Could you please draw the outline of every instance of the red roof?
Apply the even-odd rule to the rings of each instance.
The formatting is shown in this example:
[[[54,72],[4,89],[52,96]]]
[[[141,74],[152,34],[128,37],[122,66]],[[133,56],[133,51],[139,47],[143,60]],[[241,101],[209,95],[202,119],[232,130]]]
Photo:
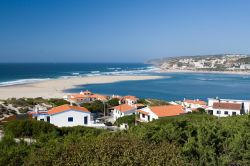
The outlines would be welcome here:
[[[90,111],[86,108],[84,107],[72,106],[65,104],[67,105],[63,105],[56,107],[55,107],[48,111],[48,114],[55,114],[66,111],[71,110],[80,111],[89,113]]]
[[[223,103],[219,102],[221,103],[216,102],[218,103],[213,103],[213,108],[218,109],[222,109],[237,110],[241,110],[242,104],[236,103]]]
[[[135,109],[135,107],[133,107],[127,104],[123,104],[113,107],[115,109],[120,111],[121,112],[125,112]]]
[[[136,101],[138,100],[138,98],[134,96],[124,96],[123,99],[128,99]]]
[[[163,105],[161,106],[153,106],[151,107],[151,111],[157,115],[159,117],[172,116],[176,116],[182,114],[184,114],[185,113],[182,106],[180,105]]]
[[[94,98],[101,100],[107,100],[108,97],[104,95],[98,94],[94,94],[89,97]]]
[[[191,100],[187,99],[183,101],[187,103],[194,104],[205,105],[208,104],[204,101],[196,99],[198,100]]]

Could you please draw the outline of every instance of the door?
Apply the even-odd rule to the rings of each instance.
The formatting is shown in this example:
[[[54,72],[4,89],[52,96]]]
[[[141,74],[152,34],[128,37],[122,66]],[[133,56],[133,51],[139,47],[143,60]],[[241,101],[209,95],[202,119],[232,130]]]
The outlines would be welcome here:
[[[84,119],[84,124],[87,125],[88,123],[88,116],[85,116]]]

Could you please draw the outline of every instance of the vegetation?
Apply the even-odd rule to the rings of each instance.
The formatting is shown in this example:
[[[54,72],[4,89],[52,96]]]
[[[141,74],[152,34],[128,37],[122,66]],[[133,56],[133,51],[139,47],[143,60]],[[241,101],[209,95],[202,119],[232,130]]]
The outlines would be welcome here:
[[[117,132],[111,132],[104,130],[83,127],[59,128],[45,122],[40,122],[31,120],[27,121],[18,121],[10,122],[4,126],[5,135],[0,143],[0,165],[45,165],[84,165],[238,165],[250,165],[250,117],[249,115],[220,118],[200,113],[193,113],[179,116],[162,118],[149,123],[141,123],[136,126],[132,126],[129,130]],[[36,142],[29,145],[23,141],[16,143],[13,138],[21,138],[27,137],[36,139]],[[119,119],[117,121],[129,122],[131,120]],[[132,120],[132,117],[127,118]]]
[[[4,101],[5,106],[6,105],[11,104],[15,107],[32,107],[37,104],[45,104],[55,106],[59,106],[65,104],[69,104],[69,102],[68,102],[63,99],[54,98],[50,99],[46,99],[39,97],[37,98],[18,98],[20,99],[12,98],[8,99]]]
[[[240,58],[237,62],[245,64],[250,64],[250,57],[246,57],[244,58]]]
[[[119,99],[117,98],[114,98],[110,99],[107,103],[109,107],[113,107],[119,105]]]
[[[16,111],[9,109],[1,105],[0,106],[0,118],[3,118],[5,114],[6,115],[16,115],[17,114]]]
[[[91,111],[92,112],[96,112],[103,113],[104,111],[104,103],[102,101],[96,100],[90,103],[82,103],[80,106],[84,107]]]
[[[119,126],[124,123],[128,124],[130,127],[134,125],[135,125],[135,121],[136,115],[128,115],[130,116],[125,116],[121,117],[116,120],[115,125]]]
[[[147,105],[154,106],[166,105],[170,105],[169,104],[167,101],[155,99],[147,99],[147,101],[149,104]]]

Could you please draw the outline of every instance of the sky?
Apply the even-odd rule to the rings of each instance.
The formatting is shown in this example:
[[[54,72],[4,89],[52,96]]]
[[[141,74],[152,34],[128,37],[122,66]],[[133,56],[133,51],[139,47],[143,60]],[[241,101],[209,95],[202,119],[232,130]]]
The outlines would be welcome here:
[[[144,62],[150,59],[164,57],[179,56],[202,55],[232,53],[250,54],[250,0],[0,0],[0,62]]]

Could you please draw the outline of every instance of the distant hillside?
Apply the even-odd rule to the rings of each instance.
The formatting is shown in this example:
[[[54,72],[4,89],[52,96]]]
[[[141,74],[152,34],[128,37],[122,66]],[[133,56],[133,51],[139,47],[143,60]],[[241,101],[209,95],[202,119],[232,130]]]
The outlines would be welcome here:
[[[172,57],[168,57],[156,59],[152,59],[148,61],[147,62],[147,63],[155,65],[163,69],[168,69],[189,70],[208,70],[219,71],[246,70],[250,70],[250,55],[244,54],[219,54],[215,55],[210,55],[188,56]]]

